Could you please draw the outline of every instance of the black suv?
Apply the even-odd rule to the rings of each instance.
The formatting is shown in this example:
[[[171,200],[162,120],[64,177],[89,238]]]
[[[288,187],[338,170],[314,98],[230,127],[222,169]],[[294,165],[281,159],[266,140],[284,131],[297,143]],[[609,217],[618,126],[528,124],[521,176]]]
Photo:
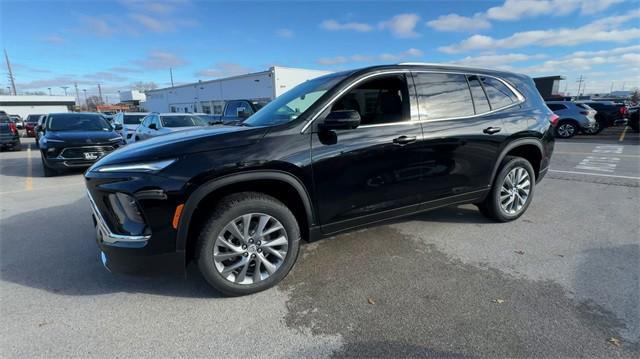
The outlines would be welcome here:
[[[100,159],[85,174],[103,265],[115,272],[138,273],[161,272],[183,272],[187,263],[193,258],[210,284],[227,295],[244,295],[271,287],[285,277],[296,261],[300,239],[313,240],[370,224],[448,205],[476,203],[483,214],[497,221],[511,221],[522,215],[531,202],[536,183],[546,174],[554,144],[553,124],[558,118],[546,107],[532,80],[524,75],[471,68],[409,64],[373,67],[337,73],[310,80],[280,96],[238,126],[208,127],[166,135],[128,146]]]
[[[60,171],[73,168],[89,167],[99,158],[123,145],[125,140],[115,130],[122,130],[122,125],[113,126],[99,114],[93,113],[53,113],[46,116],[40,129],[42,134],[38,139],[38,146],[40,150],[44,174],[47,177],[56,175]]]

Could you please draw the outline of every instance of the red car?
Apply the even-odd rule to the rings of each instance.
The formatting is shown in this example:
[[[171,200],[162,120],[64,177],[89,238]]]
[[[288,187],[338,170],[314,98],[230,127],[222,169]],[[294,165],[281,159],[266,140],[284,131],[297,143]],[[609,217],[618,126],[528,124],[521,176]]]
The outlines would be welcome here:
[[[38,122],[38,120],[42,114],[31,114],[27,116],[25,123],[26,136],[29,137],[35,137],[35,128]]]

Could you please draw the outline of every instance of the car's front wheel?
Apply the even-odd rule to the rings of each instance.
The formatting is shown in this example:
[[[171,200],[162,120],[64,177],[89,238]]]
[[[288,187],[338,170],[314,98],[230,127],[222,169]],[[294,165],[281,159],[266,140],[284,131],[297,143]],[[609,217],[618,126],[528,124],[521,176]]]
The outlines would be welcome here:
[[[52,177],[57,175],[58,173],[57,171],[51,168],[46,164],[45,160],[41,157],[42,164],[44,176],[47,177]]]
[[[486,216],[494,220],[501,222],[505,222],[514,220],[521,216],[526,210],[530,204],[533,197],[535,186],[535,173],[529,161],[521,157],[507,156],[502,163],[502,167],[495,179],[491,190],[484,201],[478,205],[481,212]]]
[[[268,195],[254,192],[242,192],[224,197],[214,211],[200,234],[198,245],[198,265],[205,279],[215,288],[224,294],[232,296],[247,295],[270,288],[282,280],[294,265],[298,255],[300,232],[295,216],[283,203]]]

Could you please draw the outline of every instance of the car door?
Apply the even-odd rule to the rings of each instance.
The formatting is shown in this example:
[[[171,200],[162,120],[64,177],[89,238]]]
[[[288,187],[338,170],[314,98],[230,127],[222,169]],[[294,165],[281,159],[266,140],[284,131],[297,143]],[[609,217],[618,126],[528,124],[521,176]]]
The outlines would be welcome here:
[[[312,135],[312,167],[315,189],[317,210],[323,232],[327,234],[369,222],[384,219],[414,211],[421,201],[421,147],[422,133],[420,124],[412,120],[415,110],[415,96],[407,81],[409,73],[398,73],[377,75],[360,81],[342,96],[336,99],[316,121]],[[361,124],[356,129],[326,131],[320,128],[329,111],[352,110],[361,114]]]
[[[420,120],[424,134],[423,159],[423,195],[426,202],[425,206],[440,205],[442,200],[453,203],[457,200],[467,200],[476,193],[486,190],[490,182],[492,170],[498,155],[499,148],[505,139],[504,124],[499,113],[493,112],[482,84],[478,76],[452,73],[415,72],[414,76]]]
[[[140,126],[138,127],[136,131],[138,136],[141,140],[148,138],[149,128],[149,126],[152,121],[154,115],[153,114],[145,117],[142,122]]]

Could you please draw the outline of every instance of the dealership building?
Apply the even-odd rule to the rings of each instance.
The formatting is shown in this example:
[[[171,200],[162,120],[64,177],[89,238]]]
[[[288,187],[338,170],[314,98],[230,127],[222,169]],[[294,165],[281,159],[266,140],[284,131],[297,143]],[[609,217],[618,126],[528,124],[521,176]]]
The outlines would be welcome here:
[[[219,79],[188,84],[166,88],[146,91],[146,101],[140,105],[146,110],[153,112],[200,112],[221,115],[226,101],[233,100],[269,101],[301,83],[314,78],[331,73],[326,71],[274,66],[265,71]]]

